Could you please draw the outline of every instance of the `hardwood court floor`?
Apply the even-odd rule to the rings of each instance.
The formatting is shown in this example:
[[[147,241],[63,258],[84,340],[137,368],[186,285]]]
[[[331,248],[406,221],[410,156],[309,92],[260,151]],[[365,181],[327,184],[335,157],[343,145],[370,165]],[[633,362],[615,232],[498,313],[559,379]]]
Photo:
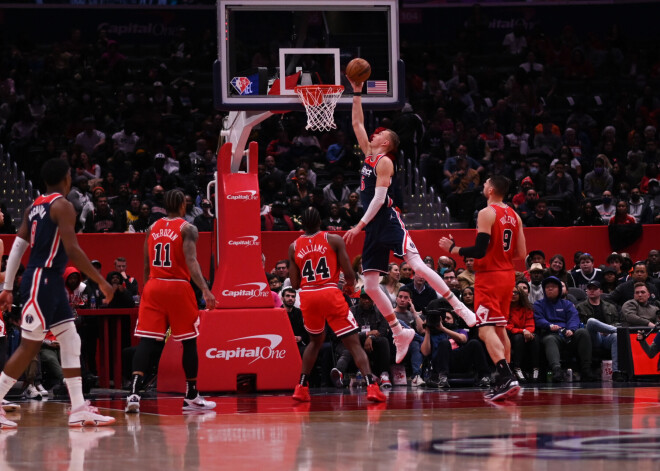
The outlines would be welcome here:
[[[69,429],[66,425],[66,405],[56,401],[23,402],[21,411],[7,415],[20,424],[18,430],[0,431],[0,471],[23,470],[115,471],[248,469],[265,471],[298,469],[385,470],[432,469],[489,470],[565,470],[567,466],[582,471],[610,469],[639,471],[657,469],[660,456],[660,386],[612,387],[606,383],[601,387],[527,387],[517,400],[500,404],[483,402],[481,390],[463,389],[444,392],[401,388],[390,391],[387,404],[368,405],[363,391],[315,390],[310,404],[295,404],[287,394],[226,395],[213,398],[218,404],[216,412],[183,416],[180,397],[162,395],[157,399],[144,399],[140,415],[125,415],[123,400],[110,395],[92,401],[103,413],[117,418],[116,425],[95,429]]]

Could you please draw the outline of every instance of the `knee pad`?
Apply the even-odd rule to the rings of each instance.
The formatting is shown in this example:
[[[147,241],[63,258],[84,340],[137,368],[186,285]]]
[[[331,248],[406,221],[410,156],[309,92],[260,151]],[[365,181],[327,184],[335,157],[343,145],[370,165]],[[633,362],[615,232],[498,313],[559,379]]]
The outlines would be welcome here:
[[[80,361],[81,341],[73,322],[67,322],[58,326],[54,327],[51,331],[57,339],[60,345],[60,352],[62,368],[80,368]]]
[[[404,259],[411,267],[415,272],[419,272],[423,273],[428,270],[431,270],[423,261],[419,255],[420,254],[411,254],[408,256],[404,257]]]
[[[367,293],[372,292],[379,289],[379,272],[368,272],[363,275],[364,283],[364,288]]]

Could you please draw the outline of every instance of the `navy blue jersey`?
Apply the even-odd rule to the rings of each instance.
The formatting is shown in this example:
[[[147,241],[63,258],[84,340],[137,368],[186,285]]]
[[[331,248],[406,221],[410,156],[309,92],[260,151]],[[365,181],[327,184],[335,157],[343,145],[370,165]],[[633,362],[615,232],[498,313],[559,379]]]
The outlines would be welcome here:
[[[28,216],[28,220],[30,235],[30,244],[31,250],[27,268],[49,268],[63,275],[68,259],[61,240],[58,226],[50,217],[50,208],[53,202],[63,196],[57,193],[47,195],[39,196],[33,203]]]
[[[377,176],[375,170],[377,165],[381,158],[390,158],[385,156],[385,154],[379,154],[374,159],[371,155],[366,157],[361,171],[361,175],[360,196],[362,205],[366,212],[366,210],[374,197],[377,179]],[[384,217],[389,218],[390,213],[389,208],[393,207],[393,201],[391,191],[391,184],[388,188],[387,195],[385,201],[374,218],[374,220],[379,219]]]
[[[398,210],[394,205],[393,196],[393,185],[388,186],[386,200],[375,216],[365,227],[365,238],[362,255],[362,267],[364,272],[371,271],[377,271],[387,274],[390,252],[394,252],[395,256],[402,257],[409,253],[418,253],[409,236]],[[361,171],[361,180],[360,195],[363,206],[366,210],[374,197],[377,179],[375,168],[381,158],[389,158],[383,154],[379,154],[374,159],[371,155],[366,158]]]

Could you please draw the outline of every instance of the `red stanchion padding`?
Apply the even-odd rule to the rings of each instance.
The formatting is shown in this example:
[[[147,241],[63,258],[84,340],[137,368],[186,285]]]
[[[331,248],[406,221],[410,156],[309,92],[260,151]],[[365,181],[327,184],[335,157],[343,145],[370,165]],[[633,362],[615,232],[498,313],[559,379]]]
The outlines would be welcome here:
[[[219,242],[218,250],[220,263],[216,268],[212,291],[218,301],[217,307],[221,309],[273,307],[271,292],[264,273],[261,256],[262,252],[261,236],[260,203],[256,159],[258,148],[256,143],[249,143],[250,164],[248,173],[231,173],[231,161],[232,143],[226,143],[221,147],[218,157],[217,195],[218,201],[217,216],[217,231]]]
[[[261,391],[293,389],[299,378],[301,367],[301,359],[286,310],[280,308],[269,309],[228,309],[208,311],[201,311],[200,335],[197,339],[199,359],[198,389],[203,392],[218,391],[237,391],[237,378],[247,375],[256,375],[256,389]],[[182,347],[181,342],[169,340],[166,344],[160,360],[158,375],[158,390],[165,392],[185,392],[185,378],[181,364]]]

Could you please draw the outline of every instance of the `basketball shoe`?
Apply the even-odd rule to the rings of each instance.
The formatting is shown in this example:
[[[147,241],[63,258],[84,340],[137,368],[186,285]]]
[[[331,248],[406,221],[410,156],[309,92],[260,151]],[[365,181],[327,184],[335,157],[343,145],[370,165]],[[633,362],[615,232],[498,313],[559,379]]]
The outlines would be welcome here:
[[[382,372],[380,378],[380,385],[383,390],[388,390],[392,389],[392,384],[390,380],[389,375],[387,372]]]
[[[76,409],[71,409],[68,421],[70,427],[81,427],[86,425],[93,426],[104,426],[113,424],[115,422],[115,418],[110,416],[104,416],[98,413],[98,409],[95,407],[90,405],[90,401],[85,401],[85,403]]]
[[[459,307],[453,307],[454,312],[462,318],[469,327],[473,327],[477,322],[476,315],[468,308],[461,302]]]
[[[489,391],[484,395],[484,399],[491,401],[496,401],[514,397],[518,394],[521,388],[518,382],[512,377],[505,379],[501,384],[497,384]]]
[[[406,328],[402,330],[399,334],[393,336],[393,342],[396,349],[396,364],[400,363],[405,357],[407,353],[409,346],[413,339],[415,335],[415,330]]]
[[[373,383],[367,386],[367,397],[368,401],[375,402],[385,402],[387,398],[384,393],[380,389],[377,383]]]
[[[139,413],[140,407],[140,396],[136,394],[132,394],[127,397],[127,401],[125,409],[126,414],[127,413]]]
[[[0,407],[0,429],[12,429],[17,428],[17,423],[9,420],[6,418],[6,414],[4,409]]]
[[[304,386],[300,384],[297,384],[294,391],[293,398],[295,400],[299,402],[309,402],[311,399],[308,386]]]
[[[343,388],[345,385],[343,379],[343,373],[337,368],[333,368],[331,371],[330,375],[333,382],[336,388]]]
[[[213,401],[209,401],[205,400],[202,396],[198,394],[194,399],[188,399],[184,398],[183,407],[183,411],[191,411],[210,410],[216,408],[216,403]]]

